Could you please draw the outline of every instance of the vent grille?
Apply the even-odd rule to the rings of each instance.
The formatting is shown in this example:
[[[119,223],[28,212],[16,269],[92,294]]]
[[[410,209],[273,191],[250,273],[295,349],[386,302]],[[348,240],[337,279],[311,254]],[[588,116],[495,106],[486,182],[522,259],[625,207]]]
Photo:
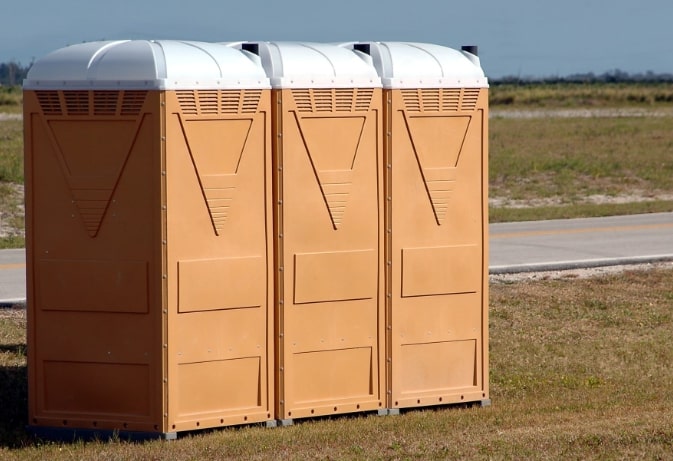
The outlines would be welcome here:
[[[475,111],[480,93],[480,89],[457,89],[416,89],[402,90],[402,95],[406,110],[412,112],[458,111]]]
[[[299,112],[350,112],[369,111],[373,96],[373,89],[364,89],[358,88],[356,89],[303,89],[293,90],[292,92],[295,103]]]
[[[89,115],[89,91],[65,91],[64,96],[66,107],[66,111],[67,115]]]
[[[98,91],[94,93],[94,115],[115,115],[117,108],[119,92],[115,91]]]
[[[102,90],[86,91],[37,91],[36,95],[42,111],[44,115],[92,116],[136,115],[140,114],[147,95],[147,91],[106,91]]]
[[[58,91],[37,91],[36,95],[41,108],[44,115],[61,115],[62,113],[61,104]]]
[[[462,99],[463,110],[475,110],[480,93],[480,89],[465,89],[463,92],[463,101]]]
[[[230,114],[257,113],[262,92],[262,90],[182,90],[176,92],[178,100],[182,113],[186,115],[213,115]]]
[[[141,111],[146,99],[147,93],[146,91],[124,91],[123,94],[121,110],[121,115],[138,115]]]
[[[196,115],[198,112],[197,107],[198,107],[197,103],[196,94],[194,91],[177,91],[177,98],[183,114],[192,115]]]

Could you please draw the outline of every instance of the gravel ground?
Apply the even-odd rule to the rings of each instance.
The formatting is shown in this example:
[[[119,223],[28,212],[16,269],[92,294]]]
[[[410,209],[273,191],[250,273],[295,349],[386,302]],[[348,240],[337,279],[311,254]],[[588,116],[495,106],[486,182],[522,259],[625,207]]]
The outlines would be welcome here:
[[[0,121],[9,120],[22,120],[22,114],[20,114],[0,113]]]
[[[615,274],[630,270],[641,270],[664,269],[673,270],[673,262],[659,262],[657,263],[649,263],[586,268],[571,269],[567,270],[531,272],[490,275],[488,280],[492,284],[505,284],[517,282],[558,279],[580,279]]]
[[[25,215],[24,200],[24,184],[14,184],[8,183],[9,191],[9,195],[5,198],[0,211],[0,237],[14,236],[18,235],[22,237],[25,233],[23,227],[17,227],[17,223],[23,220]]]
[[[512,110],[497,108],[491,108],[488,115],[492,118],[587,118],[600,117],[604,118],[609,117],[673,117],[673,107],[669,108],[605,108],[583,109],[540,109]]]

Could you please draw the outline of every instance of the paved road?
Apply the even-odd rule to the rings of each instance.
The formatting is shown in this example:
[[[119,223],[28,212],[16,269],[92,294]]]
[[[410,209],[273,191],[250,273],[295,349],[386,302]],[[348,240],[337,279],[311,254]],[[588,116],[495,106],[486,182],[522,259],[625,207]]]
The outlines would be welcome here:
[[[25,300],[26,295],[25,280],[25,250],[21,249],[12,249],[8,250],[0,250],[0,305],[11,304],[17,301]]]
[[[494,224],[490,225],[490,252],[489,267],[491,273],[508,273],[542,270],[549,270],[603,266],[644,262],[673,260],[673,213],[654,213],[648,214],[610,217]]]
[[[650,214],[613,217],[492,224],[490,228],[490,254],[489,265],[491,273],[510,273],[541,270],[552,270],[585,267],[592,267],[655,261],[673,260],[673,213],[654,213]],[[0,304],[6,305],[14,301],[25,299],[25,250],[0,250]]]

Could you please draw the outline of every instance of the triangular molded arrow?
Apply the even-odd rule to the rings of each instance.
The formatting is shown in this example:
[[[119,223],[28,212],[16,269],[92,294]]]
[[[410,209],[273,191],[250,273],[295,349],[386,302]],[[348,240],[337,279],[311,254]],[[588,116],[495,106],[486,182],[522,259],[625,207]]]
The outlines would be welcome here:
[[[180,118],[184,136],[202,191],[216,235],[219,235],[228,219],[230,210],[233,202],[237,185],[237,172],[245,148],[252,124],[252,119],[186,120]]]
[[[334,228],[338,229],[343,220],[351,190],[353,169],[366,118],[362,116],[336,116],[332,117],[296,117],[304,143],[318,182]]]
[[[441,225],[445,220],[449,204],[457,178],[457,168],[466,135],[470,124],[471,116],[439,116],[435,115],[425,116],[413,116],[404,116],[418,165],[421,172],[437,223]]]
[[[102,221],[133,145],[142,121],[141,117],[137,120],[62,120],[47,119],[47,125],[75,204],[89,236],[93,238],[98,234]]]

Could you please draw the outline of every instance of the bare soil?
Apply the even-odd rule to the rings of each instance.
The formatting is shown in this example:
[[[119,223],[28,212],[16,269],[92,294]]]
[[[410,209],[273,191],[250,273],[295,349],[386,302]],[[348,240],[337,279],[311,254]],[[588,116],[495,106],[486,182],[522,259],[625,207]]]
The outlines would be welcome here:
[[[24,226],[22,224],[25,216],[24,197],[24,188],[23,184],[3,183],[0,186],[9,188],[9,193],[2,198],[0,205],[0,238],[11,236],[25,236]]]
[[[659,193],[650,191],[640,190],[632,190],[627,194],[610,195],[602,194],[596,194],[583,197],[578,203],[597,204],[617,204],[665,200],[673,200],[673,194],[663,192]],[[555,197],[538,198],[529,200],[519,200],[502,197],[489,197],[489,205],[493,207],[522,208],[531,208],[536,207],[562,205],[568,202],[561,196]]]
[[[583,108],[561,109],[489,109],[489,116],[492,118],[554,118],[588,118],[599,117],[603,118],[608,117],[669,117],[673,116],[673,107],[669,108],[651,108],[628,107],[624,108]]]
[[[581,268],[564,270],[550,271],[529,272],[506,274],[494,274],[489,276],[489,280],[491,284],[509,284],[517,282],[562,279],[586,279],[588,278],[619,274],[626,271],[648,271],[656,269],[664,269],[673,270],[673,262],[660,262],[656,263],[649,263],[586,268]]]

